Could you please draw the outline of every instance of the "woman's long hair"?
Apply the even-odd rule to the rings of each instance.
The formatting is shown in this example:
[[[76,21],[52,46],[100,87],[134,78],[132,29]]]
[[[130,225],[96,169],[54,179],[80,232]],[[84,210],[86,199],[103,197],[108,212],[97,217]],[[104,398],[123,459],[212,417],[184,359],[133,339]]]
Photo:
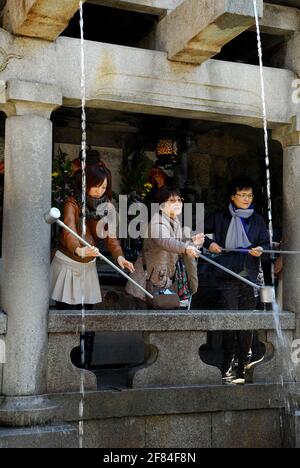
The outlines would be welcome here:
[[[103,184],[106,179],[107,181],[107,189],[103,197],[105,197],[111,201],[112,199],[112,179],[111,172],[106,166],[103,162],[100,162],[95,164],[89,165],[86,166],[86,191],[88,192],[92,187],[96,187]],[[82,172],[81,170],[76,173],[76,193],[81,192],[82,188]]]

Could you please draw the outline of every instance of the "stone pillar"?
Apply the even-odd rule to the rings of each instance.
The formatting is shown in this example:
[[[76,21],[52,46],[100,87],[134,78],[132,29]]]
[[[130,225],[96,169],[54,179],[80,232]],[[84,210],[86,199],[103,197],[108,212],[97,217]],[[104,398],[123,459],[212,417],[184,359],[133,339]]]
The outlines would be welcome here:
[[[300,115],[296,115],[292,120],[291,125],[281,127],[273,132],[273,138],[280,141],[283,147],[284,152],[283,159],[283,236],[284,248],[291,250],[300,250],[300,186],[299,182],[300,178]],[[296,319],[296,328],[293,338],[300,339],[300,255],[289,255],[284,257],[283,292],[283,305],[284,309],[295,313]],[[288,423],[286,431],[297,446],[299,433],[298,434],[299,417],[298,406],[293,403],[299,399],[299,395],[292,392],[289,396],[290,410],[286,416]],[[293,376],[299,383],[300,379],[300,364],[295,364],[293,370]],[[289,349],[286,359],[290,359],[293,349]],[[286,368],[287,361],[284,364]]]
[[[61,104],[61,94],[52,86],[16,81],[8,82],[6,109],[7,113],[5,143],[5,183],[4,194],[2,307],[8,318],[6,342],[6,362],[3,375],[3,393],[6,397],[6,407],[0,407],[0,422],[18,425],[18,421],[10,419],[9,413],[14,410],[14,399],[8,398],[46,394],[47,348],[47,319],[49,304],[50,229],[43,220],[43,215],[51,205],[52,134],[51,112]],[[45,409],[45,405],[41,401],[38,405]],[[24,424],[23,414],[19,423]]]
[[[300,75],[300,31],[295,33],[294,33],[285,44],[284,53],[284,65],[285,67],[290,69],[295,72],[299,77]]]
[[[278,68],[283,68],[288,69],[300,76],[300,11],[295,18],[298,25],[297,30],[289,33],[285,33],[284,36],[285,36],[284,43],[276,50],[271,58],[272,65]],[[272,8],[276,6],[273,4]],[[277,14],[277,18],[279,17]]]
[[[284,152],[283,161],[283,237],[284,247],[289,250],[300,250],[300,182],[300,115],[293,118],[292,124],[273,131],[273,138],[280,141],[283,147]],[[300,337],[300,255],[289,256],[284,256],[283,300],[284,302],[284,309],[293,312],[297,314],[297,336]]]

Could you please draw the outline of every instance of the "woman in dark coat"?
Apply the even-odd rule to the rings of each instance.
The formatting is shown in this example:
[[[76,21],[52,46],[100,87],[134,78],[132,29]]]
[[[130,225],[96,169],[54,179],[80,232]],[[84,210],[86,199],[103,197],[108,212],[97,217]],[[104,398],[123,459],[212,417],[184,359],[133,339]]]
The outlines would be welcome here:
[[[206,236],[204,246],[213,254],[222,254],[222,248],[233,249],[244,249],[246,253],[226,253],[215,260],[244,277],[257,284],[260,271],[260,258],[264,248],[270,248],[270,236],[264,220],[259,214],[255,213],[253,204],[254,192],[254,183],[250,178],[242,177],[231,182],[230,189],[230,202],[227,210],[210,215],[205,222],[205,232],[213,235],[213,240]],[[234,279],[230,276],[215,269],[216,280],[215,285],[221,296],[222,308],[226,310],[250,310],[256,308],[257,299],[253,288],[238,280]],[[253,339],[253,331],[223,332],[223,338],[224,360],[222,368],[223,377],[231,376],[231,364],[233,359],[235,347],[235,341],[237,337],[237,353],[238,361],[237,378],[244,378],[245,370]]]

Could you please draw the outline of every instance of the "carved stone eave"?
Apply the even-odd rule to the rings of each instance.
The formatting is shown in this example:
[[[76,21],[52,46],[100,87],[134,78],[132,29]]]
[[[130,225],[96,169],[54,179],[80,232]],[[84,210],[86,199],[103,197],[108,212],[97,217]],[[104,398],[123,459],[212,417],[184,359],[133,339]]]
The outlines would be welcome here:
[[[239,0],[232,2],[221,0],[185,0],[173,11],[158,24],[156,32],[156,45],[158,50],[166,51],[170,60],[188,63],[200,64],[219,53],[222,47],[243,32],[251,27],[255,22],[254,9],[252,3],[247,0]],[[258,0],[257,4],[259,17],[263,16],[263,4],[262,0]]]
[[[79,0],[8,0],[4,10],[3,23],[4,28],[16,35],[23,36],[41,38],[46,40],[53,41],[62,33],[67,26],[70,20],[79,8]]]

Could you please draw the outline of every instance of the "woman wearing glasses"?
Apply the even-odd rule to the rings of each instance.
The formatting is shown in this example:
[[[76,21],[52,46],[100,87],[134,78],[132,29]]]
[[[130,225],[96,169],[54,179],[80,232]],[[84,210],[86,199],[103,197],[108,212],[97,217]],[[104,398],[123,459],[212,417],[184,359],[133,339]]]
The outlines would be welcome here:
[[[205,238],[204,246],[213,254],[222,254],[222,249],[244,249],[246,253],[227,253],[217,258],[218,262],[257,284],[260,272],[260,263],[259,258],[263,253],[262,249],[270,247],[269,234],[264,219],[255,212],[253,203],[254,199],[254,182],[246,177],[241,177],[232,181],[230,185],[230,202],[227,210],[213,214],[205,220],[205,232],[213,235],[213,239]],[[222,309],[229,310],[255,310],[257,301],[253,288],[226,274],[215,270],[214,273],[217,278],[216,287],[220,294]],[[251,349],[253,335],[253,331],[239,331],[237,332],[223,332],[223,339],[224,359],[222,370],[223,377],[229,377],[231,373],[231,366],[234,355],[235,341],[237,337],[237,355],[238,361],[237,378],[245,378],[245,369]]]
[[[174,283],[177,263],[180,255],[186,255],[190,258],[195,260],[198,256],[198,251],[197,247],[202,246],[204,241],[204,234],[199,234],[189,241],[183,240],[183,235],[181,225],[178,218],[181,214],[183,209],[183,200],[178,189],[163,187],[156,194],[155,200],[160,206],[160,212],[155,214],[151,220],[144,241],[143,250],[135,265],[135,271],[131,277],[141,285],[146,286],[146,278],[149,278],[154,287],[161,288],[174,288]],[[143,302],[141,308],[145,307],[146,296],[137,288],[132,283],[128,283],[126,289],[127,292]]]

